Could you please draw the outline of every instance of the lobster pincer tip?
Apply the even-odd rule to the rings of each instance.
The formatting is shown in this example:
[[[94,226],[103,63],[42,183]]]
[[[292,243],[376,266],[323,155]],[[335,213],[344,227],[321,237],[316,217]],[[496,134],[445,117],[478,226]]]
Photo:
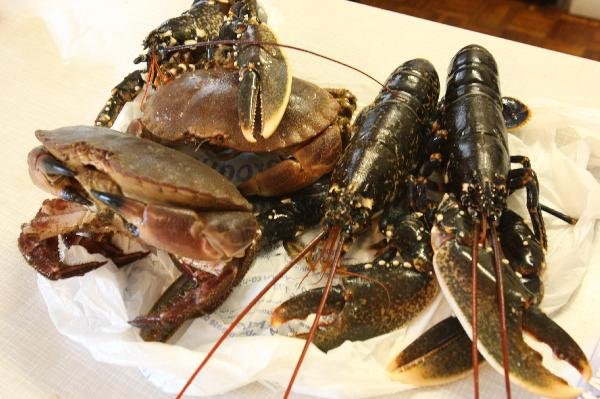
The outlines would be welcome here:
[[[278,327],[292,320],[299,320],[307,318],[317,307],[323,293],[323,288],[315,288],[304,292],[287,300],[274,309],[271,318],[271,326]],[[330,293],[323,312],[324,316],[341,311],[345,303],[342,290],[339,286],[334,286]]]
[[[429,386],[447,383],[461,378],[472,370],[472,360],[469,354],[470,341],[456,318],[450,317],[440,322],[431,328],[416,340],[410,344],[389,363],[386,369],[388,376],[392,379],[404,383],[416,386]]]
[[[524,341],[524,332],[528,332],[540,341],[548,344],[558,358],[569,362],[585,377],[590,373],[587,359],[579,347],[569,335],[537,308],[533,301],[532,294],[524,289],[522,284],[510,268],[504,268],[506,310],[507,357],[509,366],[510,380],[536,394],[554,398],[568,398],[575,397],[581,393],[579,389],[570,385],[567,381],[555,374],[544,365],[542,355]],[[472,331],[471,318],[471,292],[465,285],[471,278],[469,251],[455,241],[448,241],[435,254],[434,264],[441,288],[464,329],[467,333]],[[500,335],[501,329],[495,299],[496,282],[494,276],[491,255],[480,249],[478,260],[479,264],[478,286],[479,298],[477,323],[478,337],[478,350],[499,373],[504,373],[503,356]]]

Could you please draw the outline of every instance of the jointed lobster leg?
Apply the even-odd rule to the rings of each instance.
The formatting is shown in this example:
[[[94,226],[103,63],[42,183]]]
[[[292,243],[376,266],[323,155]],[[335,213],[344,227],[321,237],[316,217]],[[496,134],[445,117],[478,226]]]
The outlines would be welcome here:
[[[525,187],[527,192],[527,206],[537,239],[541,243],[544,248],[547,248],[547,238],[543,219],[539,202],[539,185],[537,176],[531,167],[529,159],[524,156],[510,156],[511,163],[520,163],[524,168],[511,170],[508,175],[507,182],[509,194],[520,188]]]
[[[113,88],[110,96],[105,105],[96,118],[95,124],[99,126],[111,127],[126,103],[134,100],[137,95],[141,92],[145,84],[142,74],[145,72],[142,70],[137,70],[132,72],[123,79],[123,81]]]

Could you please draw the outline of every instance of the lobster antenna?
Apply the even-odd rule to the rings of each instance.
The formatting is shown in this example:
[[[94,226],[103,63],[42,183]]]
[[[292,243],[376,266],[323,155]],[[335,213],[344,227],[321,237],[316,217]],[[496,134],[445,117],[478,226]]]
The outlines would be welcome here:
[[[478,275],[479,234],[480,226],[478,221],[474,223],[474,234],[472,242],[472,285],[471,289],[472,291],[471,295],[472,311],[472,353],[474,392],[474,398],[479,399],[479,362],[477,344],[478,340],[477,319],[477,295],[478,283],[477,279]]]
[[[340,240],[341,234],[341,227],[335,224],[331,229],[325,243],[323,243],[322,248],[318,262],[321,262],[323,270],[327,270],[332,267],[332,263],[334,259],[334,255]]]
[[[358,68],[344,62],[313,51],[296,46],[273,42],[254,40],[216,40],[212,41],[206,41],[188,45],[181,45],[160,49],[161,52],[175,52],[181,50],[193,49],[199,47],[210,47],[218,45],[246,45],[277,46],[302,52],[333,62],[355,71],[371,80],[383,88],[391,92],[394,92],[376,78]]]
[[[299,358],[291,378],[284,394],[284,398],[287,399],[291,392],[292,387],[297,376],[308,349],[314,337],[315,332],[319,325],[319,321],[324,309],[329,293],[330,293],[335,273],[340,261],[343,244],[343,240],[338,240],[335,250],[333,265],[330,271],[330,274],[323,292],[320,303],[316,312],[315,318],[305,342],[302,352]]]
[[[506,393],[508,399],[511,399],[510,377],[509,372],[508,352],[507,333],[506,325],[505,304],[503,281],[501,254],[501,249],[499,246],[499,241],[494,223],[492,221],[490,224],[492,247],[493,246],[495,272],[499,314],[501,327],[501,337],[503,360]]]
[[[143,109],[148,92],[150,86],[154,78],[155,68],[155,62],[150,61],[150,66],[149,66],[145,90],[141,100],[140,108],[143,110]],[[154,61],[156,59],[154,55],[150,58]]]
[[[243,318],[270,289],[276,283],[299,261],[314,247],[325,234],[325,230],[322,230],[315,238],[311,240],[301,252],[295,257],[276,275],[272,279],[252,300],[239,314],[213,346],[201,363],[190,377],[184,386],[178,394],[176,399],[181,399],[188,388],[203,368],[221,345]]]

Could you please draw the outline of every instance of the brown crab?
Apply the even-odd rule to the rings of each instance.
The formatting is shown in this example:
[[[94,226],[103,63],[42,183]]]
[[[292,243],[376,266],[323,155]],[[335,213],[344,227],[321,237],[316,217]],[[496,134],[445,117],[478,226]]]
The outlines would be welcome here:
[[[180,149],[185,148],[192,154],[202,147],[226,149],[230,152],[241,153],[252,152],[271,159],[271,165],[246,179],[237,187],[246,195],[268,196],[285,194],[310,185],[332,169],[341,153],[345,139],[349,134],[349,122],[356,105],[356,98],[348,90],[338,89],[326,90],[298,78],[293,79],[290,99],[282,119],[273,135],[267,138],[258,136],[253,144],[246,139],[239,125],[236,108],[239,91],[239,80],[237,72],[225,69],[211,69],[186,73],[177,79],[159,87],[146,103],[143,116],[130,125],[128,132]]]
[[[112,234],[127,234],[148,245],[168,252],[179,269],[188,287],[175,302],[171,297],[170,306],[162,308],[158,317],[178,325],[185,319],[213,310],[225,299],[250,266],[261,233],[249,203],[228,180],[209,167],[190,157],[156,143],[100,127],[75,126],[48,131],[37,131],[36,135],[43,145],[31,151],[28,160],[31,177],[35,184],[61,198],[47,201],[33,220],[23,226],[18,242],[25,259],[40,273],[50,279],[65,278],[83,274],[104,264],[100,262],[70,265],[64,264],[58,253],[59,239],[68,246],[78,244],[93,252],[100,253],[114,260],[118,266],[147,255],[145,251],[125,255],[110,242]],[[147,328],[141,335],[147,339],[166,339],[175,329]]]

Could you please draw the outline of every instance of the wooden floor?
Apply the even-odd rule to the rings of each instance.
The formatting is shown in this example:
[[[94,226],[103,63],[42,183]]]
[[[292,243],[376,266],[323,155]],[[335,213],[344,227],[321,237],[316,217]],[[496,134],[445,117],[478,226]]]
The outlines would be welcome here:
[[[521,0],[358,0],[357,2],[414,16],[533,45],[600,61],[600,21],[571,15],[553,6],[541,5],[541,2]]]

